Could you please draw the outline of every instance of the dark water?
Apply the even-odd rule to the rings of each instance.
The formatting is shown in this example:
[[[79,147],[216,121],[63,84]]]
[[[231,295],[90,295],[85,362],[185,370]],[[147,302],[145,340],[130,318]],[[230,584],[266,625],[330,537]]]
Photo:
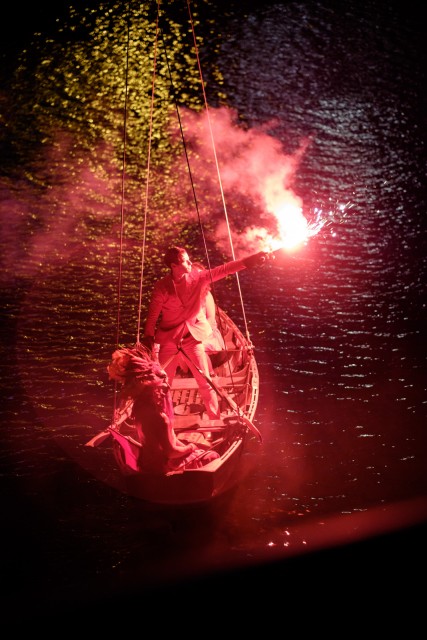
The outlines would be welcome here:
[[[277,162],[284,162],[307,144],[288,186],[302,199],[308,219],[320,208],[332,221],[299,252],[240,278],[245,312],[260,371],[260,398],[255,422],[264,435],[264,445],[250,442],[242,466],[242,479],[234,492],[207,508],[162,509],[146,505],[125,493],[108,444],[93,450],[82,445],[110,421],[113,393],[105,369],[116,342],[118,262],[121,204],[120,125],[125,37],[123,12],[119,6],[105,30],[106,9],[93,3],[94,14],[77,5],[77,18],[61,14],[62,33],[49,21],[49,37],[42,33],[19,59],[9,50],[2,93],[6,127],[2,134],[3,164],[1,183],[3,328],[2,333],[2,387],[4,424],[2,432],[3,569],[7,604],[18,609],[25,601],[28,615],[45,615],[48,602],[58,613],[86,609],[92,613],[109,602],[136,603],[152,594],[232,593],[235,589],[259,601],[274,581],[276,597],[308,603],[324,595],[321,580],[332,573],[349,590],[363,575],[365,589],[424,563],[425,554],[415,535],[424,529],[427,512],[426,444],[426,195],[425,166],[426,61],[419,18],[399,4],[317,2],[205,6],[202,52],[210,104],[239,116],[230,131],[247,131],[247,157],[267,138],[280,144]],[[187,221],[188,194],[177,188],[181,170],[171,142],[155,144],[154,173],[142,315],[165,241],[187,245],[194,256],[204,256],[195,220]],[[137,324],[145,160],[141,147],[146,140],[147,113],[131,102],[127,206],[120,341],[133,341]],[[258,194],[248,184],[230,189],[228,207],[237,231],[260,222]],[[208,196],[207,181],[201,203],[209,214],[211,259],[228,259],[214,239],[221,208]],[[243,322],[236,290],[224,282],[216,295],[238,324]],[[187,68],[182,66],[174,80],[179,92],[185,84]],[[148,72],[138,59],[130,83]],[[65,28],[75,20],[81,26],[78,35]],[[190,90],[188,107],[200,105]],[[234,133],[226,142],[234,150]],[[338,207],[347,203],[346,216]]]

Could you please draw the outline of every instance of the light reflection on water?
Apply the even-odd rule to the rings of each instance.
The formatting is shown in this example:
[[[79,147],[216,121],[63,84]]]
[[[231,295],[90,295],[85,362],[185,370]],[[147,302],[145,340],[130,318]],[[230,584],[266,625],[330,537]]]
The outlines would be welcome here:
[[[4,466],[33,505],[43,503],[70,544],[86,546],[87,562],[108,589],[118,577],[146,582],[220,566],[237,566],[285,553],[291,555],[347,539],[411,520],[411,508],[383,521],[395,504],[426,496],[425,355],[422,338],[425,325],[425,238],[420,221],[426,205],[421,189],[415,187],[423,165],[410,114],[422,71],[413,59],[405,77],[406,93],[396,106],[400,71],[394,77],[389,69],[407,67],[410,47],[392,14],[367,47],[366,23],[377,18],[368,11],[331,15],[321,3],[304,7],[293,4],[258,9],[250,19],[225,20],[222,43],[211,72],[223,77],[228,103],[238,110],[249,127],[275,119],[272,128],[284,145],[294,150],[302,137],[313,137],[295,179],[307,209],[338,201],[355,203],[350,216],[312,239],[303,251],[240,278],[252,342],[256,347],[261,383],[256,422],[264,435],[265,445],[249,444],[241,483],[224,507],[203,515],[151,512],[124,494],[108,446],[89,452],[82,444],[110,421],[113,394],[105,370],[115,344],[120,180],[118,161],[107,162],[111,146],[119,148],[119,137],[110,131],[107,148],[95,141],[88,149],[87,132],[71,127],[71,138],[56,136],[56,146],[30,167],[31,180],[13,176],[2,181],[5,298],[12,332],[16,320],[15,354],[10,355],[10,333],[5,334],[5,352],[11,359],[4,385],[7,423]],[[203,254],[195,225],[182,226],[186,215],[177,190],[165,199],[175,166],[160,153],[154,168],[157,223],[148,230],[154,259],[146,274],[147,291],[158,272],[164,238],[187,245],[194,256]],[[122,294],[122,342],[134,342],[137,323],[141,230],[137,179],[130,187],[129,220],[124,250],[125,277]],[[237,323],[242,322],[234,288],[223,282],[216,292],[219,301]],[[53,106],[42,115],[53,132],[58,131],[61,110]],[[243,195],[231,193],[230,211],[236,215],[249,204]],[[77,98],[74,109],[82,125],[87,113]],[[56,91],[39,76],[39,92]],[[359,56],[352,69],[345,68],[353,49]],[[55,69],[61,72],[62,51],[56,52]],[[59,543],[47,555],[62,557]],[[347,514],[358,516],[357,525],[347,524]],[[96,544],[102,530],[105,556]],[[77,44],[78,54],[86,56],[85,43]],[[33,98],[22,90],[20,105]],[[375,70],[365,63],[375,52]],[[67,119],[73,120],[73,107],[67,104]],[[111,576],[111,549],[117,557]],[[250,202],[248,217],[258,212]],[[88,158],[95,172],[85,171]],[[363,521],[358,515],[369,512],[371,517]],[[96,105],[102,118],[104,103]],[[51,568],[52,585],[57,577]]]

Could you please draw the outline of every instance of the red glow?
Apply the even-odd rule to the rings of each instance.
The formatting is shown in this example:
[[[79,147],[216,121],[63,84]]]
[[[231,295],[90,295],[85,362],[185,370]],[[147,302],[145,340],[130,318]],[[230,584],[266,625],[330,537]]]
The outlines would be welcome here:
[[[276,208],[274,214],[277,220],[279,234],[277,238],[272,239],[269,248],[270,251],[275,250],[282,247],[289,250],[296,249],[307,242],[309,235],[309,228],[308,223],[302,212],[301,207],[289,202],[285,202]]]
[[[276,204],[270,211],[276,219],[277,227],[277,233],[273,235],[264,228],[260,228],[252,227],[250,230],[246,229],[246,236],[257,240],[261,250],[271,252],[282,248],[288,251],[296,251],[308,242],[309,238],[317,234],[323,226],[323,222],[312,224],[308,222],[304,215],[298,199],[295,197],[286,197],[288,198]]]
[[[212,139],[214,139],[222,188],[226,194],[241,195],[255,203],[258,210],[259,226],[252,225],[235,232],[230,225],[224,221],[218,224],[215,231],[216,244],[229,253],[230,237],[237,256],[259,251],[271,252],[280,249],[290,252],[297,251],[324,228],[342,221],[351,205],[328,204],[328,210],[323,208],[323,201],[310,213],[309,220],[305,217],[302,199],[296,195],[292,188],[299,165],[311,142],[309,138],[301,140],[298,148],[290,154],[285,153],[280,142],[263,128],[243,128],[239,126],[237,114],[232,110],[223,107],[209,110],[209,120],[206,112],[198,113],[183,109],[187,140],[191,141],[191,162],[194,175],[203,175],[203,194],[206,199],[205,212],[209,209],[208,196],[215,200],[218,190],[218,175],[212,171],[206,172],[206,158],[211,157]],[[238,200],[233,204],[239,214]]]
[[[266,209],[275,217],[277,225],[277,235],[269,238],[265,238],[266,242],[264,246],[264,250],[274,251],[280,248],[290,251],[297,250],[307,243],[309,238],[317,234],[325,223],[318,220],[316,224],[310,224],[304,215],[301,199],[294,194],[292,190],[283,186],[284,182],[283,176],[280,172],[271,175],[265,180],[263,198],[265,202]]]

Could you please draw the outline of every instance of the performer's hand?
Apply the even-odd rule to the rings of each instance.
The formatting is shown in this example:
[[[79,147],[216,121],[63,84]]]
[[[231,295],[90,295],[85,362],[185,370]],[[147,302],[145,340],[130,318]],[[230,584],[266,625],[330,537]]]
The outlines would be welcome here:
[[[142,344],[151,352],[153,351],[154,345],[154,337],[152,336],[144,336],[141,340],[141,344]]]
[[[262,251],[249,257],[243,260],[244,263],[246,268],[251,268],[261,266],[264,264],[269,257],[269,253]]]

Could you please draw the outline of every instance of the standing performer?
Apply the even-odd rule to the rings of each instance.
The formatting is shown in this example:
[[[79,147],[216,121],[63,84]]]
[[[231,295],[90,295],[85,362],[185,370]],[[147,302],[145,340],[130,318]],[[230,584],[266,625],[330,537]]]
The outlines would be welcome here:
[[[148,309],[143,342],[151,350],[156,342],[160,345],[159,362],[166,372],[171,386],[181,355],[177,347],[182,346],[189,359],[188,365],[198,384],[201,396],[210,419],[220,419],[219,398],[205,376],[209,376],[209,367],[208,358],[203,343],[212,334],[212,328],[206,316],[204,306],[210,284],[244,269],[262,265],[269,257],[268,253],[260,252],[242,260],[231,261],[212,269],[201,270],[192,268],[192,263],[186,249],[178,246],[172,246],[164,254],[164,263],[170,268],[170,273],[155,283]]]

